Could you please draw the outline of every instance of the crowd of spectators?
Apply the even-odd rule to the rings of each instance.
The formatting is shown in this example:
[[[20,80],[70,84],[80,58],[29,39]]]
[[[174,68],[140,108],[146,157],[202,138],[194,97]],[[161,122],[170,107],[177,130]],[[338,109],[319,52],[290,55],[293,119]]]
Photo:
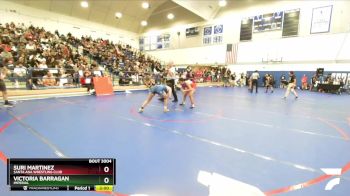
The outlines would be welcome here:
[[[197,82],[201,83],[202,82],[223,82],[224,87],[233,86],[231,87],[238,86],[245,86],[246,84],[246,77],[247,77],[245,73],[240,73],[232,72],[231,70],[224,66],[196,66],[192,67],[188,67],[185,69],[179,69],[178,72],[181,78],[190,78]]]

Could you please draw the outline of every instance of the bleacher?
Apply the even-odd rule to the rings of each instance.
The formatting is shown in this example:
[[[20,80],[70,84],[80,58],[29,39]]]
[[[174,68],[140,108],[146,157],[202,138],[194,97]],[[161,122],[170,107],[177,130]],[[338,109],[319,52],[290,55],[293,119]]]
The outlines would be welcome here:
[[[80,87],[79,79],[84,71],[91,71],[95,77],[104,75],[113,77],[113,84],[119,85],[119,81],[123,84],[141,84],[141,82],[131,78],[142,78],[142,75],[152,72],[152,67],[157,66],[160,62],[145,55],[139,51],[126,44],[115,44],[108,40],[98,39],[94,40],[87,36],[79,38],[72,36],[69,32],[67,35],[63,35],[56,31],[52,33],[42,28],[31,26],[26,27],[22,24],[7,23],[0,26],[0,43],[1,53],[0,60],[1,66],[5,67],[11,71],[6,81],[8,88],[25,89],[66,88]],[[52,74],[56,81],[55,85],[46,86],[42,80],[49,71]]]

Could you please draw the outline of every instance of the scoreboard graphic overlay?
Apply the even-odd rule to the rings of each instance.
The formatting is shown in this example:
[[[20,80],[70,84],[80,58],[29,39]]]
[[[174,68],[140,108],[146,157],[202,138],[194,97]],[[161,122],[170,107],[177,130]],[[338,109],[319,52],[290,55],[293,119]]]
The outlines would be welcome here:
[[[7,159],[7,183],[10,187],[10,191],[105,191],[113,191],[115,183],[116,169],[116,160],[112,158],[98,158],[76,159],[72,159]]]

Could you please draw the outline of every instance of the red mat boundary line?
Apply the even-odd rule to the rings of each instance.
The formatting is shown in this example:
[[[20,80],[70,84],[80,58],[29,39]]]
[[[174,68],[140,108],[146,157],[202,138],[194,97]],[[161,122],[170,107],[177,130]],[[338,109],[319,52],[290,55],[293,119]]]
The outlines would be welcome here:
[[[319,118],[321,117],[317,118],[317,119],[326,124],[334,129],[341,135],[343,139],[349,141],[350,139],[349,135],[348,135],[344,129],[336,125],[336,124],[329,121],[323,118]]]
[[[3,161],[4,164],[7,164],[7,158],[5,154],[1,151],[0,152],[0,160]]]
[[[327,174],[323,175],[305,182],[277,189],[265,192],[263,193],[267,196],[270,196],[289,192],[302,189],[322,182],[326,180],[327,179],[332,177],[332,175],[325,175]],[[61,103],[63,104],[58,104],[54,106],[48,107],[43,107],[33,111],[25,113],[19,116],[16,116],[7,122],[1,127],[0,128],[0,134],[4,131],[12,124],[18,119],[22,119],[31,115],[35,113],[47,110],[52,109],[59,106],[60,105],[66,105],[69,103]],[[341,134],[344,140],[350,140],[350,138],[344,130],[333,123],[330,122],[325,119],[321,118],[317,118],[321,121],[325,123],[333,128],[337,130],[337,132]],[[126,194],[124,194],[112,192],[97,192],[95,193],[107,194],[115,196],[129,196]],[[349,171],[350,169],[350,163],[349,161],[342,169],[342,175]],[[5,154],[1,151],[0,152],[0,160],[6,164],[7,164],[7,158]],[[133,108],[129,111],[135,115],[136,112],[134,108]],[[350,116],[348,119],[349,125],[350,127]],[[75,104],[77,103],[72,103]]]
[[[0,134],[4,131],[11,125],[16,121],[27,117],[35,113],[41,112],[47,110],[53,109],[62,105],[72,104],[70,103],[60,103],[62,104],[57,104],[53,106],[47,107],[41,107],[36,109],[36,110],[25,113],[18,116],[13,117],[12,119],[8,121],[1,127],[0,128]],[[105,192],[95,191],[95,193],[112,195],[115,196],[129,196],[128,194],[124,194],[115,192]],[[8,157],[0,150],[0,159],[6,166]]]
[[[326,175],[326,174],[318,177],[305,182],[294,185],[289,186],[273,190],[265,192],[264,194],[267,196],[277,195],[280,194],[298,190],[301,189],[306,188],[313,185],[320,183],[336,175]],[[342,171],[341,176],[350,170],[350,162],[349,162],[342,168]]]

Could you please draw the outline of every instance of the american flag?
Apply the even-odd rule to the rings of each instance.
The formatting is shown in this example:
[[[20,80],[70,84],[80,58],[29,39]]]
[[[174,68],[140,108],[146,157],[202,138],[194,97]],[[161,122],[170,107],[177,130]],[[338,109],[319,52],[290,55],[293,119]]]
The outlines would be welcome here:
[[[238,44],[227,44],[226,57],[225,63],[228,64],[236,64],[237,60]]]

